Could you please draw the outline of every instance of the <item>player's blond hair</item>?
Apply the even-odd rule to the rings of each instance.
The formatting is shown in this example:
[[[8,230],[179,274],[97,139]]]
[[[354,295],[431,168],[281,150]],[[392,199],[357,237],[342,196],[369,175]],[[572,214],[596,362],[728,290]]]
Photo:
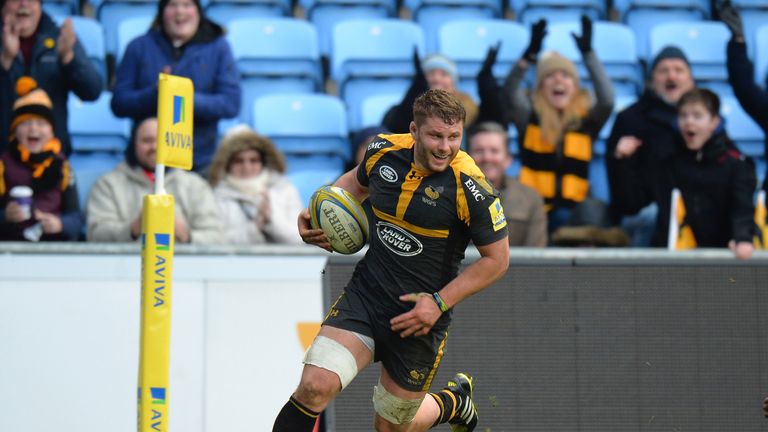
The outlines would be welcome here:
[[[426,92],[417,98],[413,105],[413,119],[417,126],[423,125],[427,118],[434,117],[438,118],[447,124],[452,125],[458,122],[464,123],[466,119],[466,111],[461,101],[450,92],[440,89],[431,89]]]

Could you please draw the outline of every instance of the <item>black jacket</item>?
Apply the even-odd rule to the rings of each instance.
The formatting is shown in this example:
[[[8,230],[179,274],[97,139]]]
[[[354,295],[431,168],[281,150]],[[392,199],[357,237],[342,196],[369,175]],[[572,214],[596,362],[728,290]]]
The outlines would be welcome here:
[[[727,65],[729,82],[733,89],[735,95],[743,108],[761,128],[766,136],[764,157],[768,157],[768,92],[757,85],[754,80],[754,70],[753,65],[747,55],[746,44],[731,40],[727,47]],[[762,187],[768,191],[768,174]]]
[[[607,142],[606,155],[606,165],[610,191],[612,213],[617,219],[626,215],[633,215],[650,203],[664,198],[669,185],[665,183],[665,178],[662,174],[664,168],[676,151],[680,134],[676,125],[677,119],[676,107],[665,102],[653,91],[647,90],[638,101],[618,114]],[[641,140],[642,144],[633,156],[627,159],[616,159],[614,153],[619,140],[624,136],[633,136]]]
[[[100,96],[103,86],[103,82],[98,72],[87,56],[79,40],[75,44],[73,60],[67,65],[63,65],[59,60],[56,44],[61,30],[44,11],[41,16],[32,53],[31,65],[25,65],[20,51],[7,72],[0,66],[0,149],[6,148],[13,103],[16,99],[15,85],[20,76],[28,75],[36,80],[39,87],[46,91],[53,104],[54,122],[54,134],[61,142],[64,153],[69,155],[72,151],[68,129],[68,114],[67,103],[70,91],[83,101],[94,101]],[[0,31],[2,31],[2,23],[0,23]]]

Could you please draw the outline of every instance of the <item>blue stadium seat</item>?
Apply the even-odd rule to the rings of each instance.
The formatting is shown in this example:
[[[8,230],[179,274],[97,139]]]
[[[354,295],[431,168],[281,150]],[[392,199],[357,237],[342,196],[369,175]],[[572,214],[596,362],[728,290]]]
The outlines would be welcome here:
[[[753,157],[765,157],[764,148],[765,136],[763,131],[743,109],[736,98],[733,96],[721,96],[721,107],[720,114],[724,118],[726,130],[731,139],[735,141],[740,150],[747,155]]]
[[[692,73],[697,81],[714,81],[727,82],[728,78],[726,66],[726,46],[731,34],[723,22],[708,22],[688,22],[660,24],[652,28],[649,38],[649,53],[652,58],[667,45],[675,45],[682,49],[691,64]]]
[[[756,51],[756,36],[759,28],[767,23],[768,23],[768,4],[762,0],[760,1],[767,7],[763,9],[741,9],[740,12],[744,29],[744,36],[747,44],[748,54],[750,58],[754,58]]]
[[[400,103],[405,93],[393,93],[376,95],[369,97],[362,101],[360,123],[356,125],[350,125],[350,130],[355,131],[365,127],[376,126],[381,126],[384,116],[391,107]]]
[[[322,73],[318,45],[318,37],[315,28],[306,21],[290,18],[252,18],[231,21],[227,37],[230,43],[241,75],[242,97],[242,106],[240,118],[244,122],[249,122],[252,117],[251,109],[254,100],[266,94],[283,93],[311,93],[317,91],[322,86]]]
[[[116,64],[119,65],[127,47],[134,39],[145,34],[149,29],[153,21],[153,16],[135,16],[124,20],[119,23],[116,34],[116,51],[114,52]]]
[[[289,172],[288,177],[292,184],[298,189],[303,205],[307,207],[312,194],[320,187],[331,184],[344,172],[340,170],[329,168],[316,168],[292,172]]]
[[[295,173],[314,170],[325,170],[343,173],[346,165],[344,158],[334,154],[297,154],[289,153],[285,155],[288,174],[289,176]]]
[[[519,24],[508,20],[487,19],[485,20],[458,20],[446,23],[441,26],[438,35],[438,51],[452,60],[456,63],[460,80],[470,80],[475,86],[475,80],[490,47],[502,42],[493,71],[495,77],[500,80],[504,79],[509,72],[514,62],[518,60],[527,46],[529,39],[528,29]]]
[[[150,23],[155,17],[158,7],[156,2],[108,2],[102,3],[98,10],[97,16],[102,25],[105,35],[105,44],[106,52],[119,58],[123,54],[119,49],[119,35],[121,24],[124,21],[132,18],[141,17],[145,17],[145,22]],[[149,23],[138,33],[134,32],[134,37],[146,32],[149,27]],[[133,38],[122,42],[123,51],[128,42]]]
[[[130,121],[126,119],[121,119],[114,116],[110,108],[111,93],[103,92],[97,100],[92,102],[84,102],[72,95],[68,101],[69,123],[68,124],[73,150],[77,152],[84,151],[102,151],[121,152],[126,148],[130,133]]]
[[[258,2],[245,2],[213,1],[206,9],[206,17],[228,29],[231,22],[240,19],[280,17],[289,15],[286,9],[286,4],[282,2],[276,3]]]
[[[501,5],[500,0],[404,0],[404,7],[410,9],[413,20],[424,30],[427,53],[439,53],[439,31],[443,24],[457,20],[481,20],[497,18],[501,18]]]
[[[81,211],[85,212],[87,199],[89,192],[96,180],[111,170],[124,159],[123,153],[101,152],[90,152],[86,153],[74,152],[69,158],[76,180],[78,191],[78,198],[80,203]]]
[[[77,38],[83,47],[88,57],[94,65],[105,83],[107,77],[106,64],[106,56],[104,34],[101,24],[94,19],[80,16],[54,16],[53,18],[60,26],[66,18],[71,18]]]
[[[362,101],[369,97],[380,94],[404,92],[407,88],[414,72],[412,59],[414,46],[420,53],[424,53],[424,39],[422,29],[414,23],[395,19],[383,20],[352,20],[340,22],[334,29],[332,42],[331,77],[336,81],[339,93],[347,105],[350,124],[356,125],[360,123],[359,117]]]
[[[768,23],[758,28],[755,37],[755,54],[754,58],[755,76],[755,81],[760,84],[766,83],[768,80]]]
[[[263,96],[254,102],[253,111],[253,127],[259,133],[269,137],[282,152],[288,154],[324,154],[335,155],[347,161],[352,157],[348,142],[348,132],[346,115],[344,106],[338,98],[328,95],[295,93],[297,94],[276,94]]]
[[[638,10],[675,10],[690,11],[696,14],[702,19],[708,18],[711,14],[709,0],[613,0],[613,7],[619,14],[620,18],[626,21],[627,15],[633,13]]]
[[[610,201],[610,190],[607,175],[605,159],[605,156],[595,154],[590,164],[589,171],[590,193],[591,196],[607,203]]]
[[[48,0],[42,3],[42,7],[43,11],[55,20],[63,19],[65,17],[79,14],[79,2],[72,0]]]
[[[638,63],[635,38],[634,34],[629,27],[618,23],[599,21],[593,24],[593,48],[599,59],[604,66],[608,75],[614,82],[628,84],[635,88],[633,93],[639,92],[643,86],[643,73]],[[571,33],[579,34],[581,30],[581,23],[572,21],[548,25],[548,33],[544,43],[544,49],[556,51],[573,61],[577,66],[580,76],[584,80],[589,80],[589,75],[582,61],[582,56],[577,47]]]
[[[581,15],[586,15],[594,21],[604,18],[606,13],[605,6],[605,2],[600,0],[509,0],[509,8],[515,12],[517,19],[527,27],[532,23],[544,17],[550,23],[573,21],[577,21]]]
[[[624,21],[633,31],[635,35],[638,59],[648,62],[652,59],[649,53],[649,35],[652,28],[663,23],[674,22],[697,22],[702,20],[702,16],[699,12],[682,9],[638,9],[627,15]]]
[[[397,9],[396,0],[299,0],[298,4],[304,8],[306,17],[310,22],[314,24],[318,31],[320,52],[322,56],[330,57],[332,48],[333,29],[339,22],[357,19],[384,19],[396,16]]]
[[[424,53],[424,36],[420,27],[413,23],[396,19],[383,19],[381,20],[354,20],[344,21],[334,26],[332,41],[331,75],[342,91],[347,80],[357,78],[412,77],[413,71],[412,55],[415,46],[420,53]]]

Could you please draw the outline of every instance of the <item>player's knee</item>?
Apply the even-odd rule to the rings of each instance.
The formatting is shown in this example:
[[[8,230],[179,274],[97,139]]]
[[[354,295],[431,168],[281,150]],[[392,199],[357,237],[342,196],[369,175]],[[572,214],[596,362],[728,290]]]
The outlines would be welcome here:
[[[340,391],[338,380],[333,376],[325,376],[317,374],[302,380],[295,394],[296,399],[316,411],[322,411],[331,400]]]
[[[342,389],[346,387],[354,378],[358,374],[357,362],[354,356],[347,348],[337,341],[333,339],[323,336],[317,336],[307,352],[304,359],[305,364],[315,366],[331,372],[337,376]]]
[[[415,417],[422,402],[422,399],[402,399],[388,392],[380,382],[374,389],[373,403],[377,416],[375,424],[377,431],[395,431],[408,430],[407,426]]]

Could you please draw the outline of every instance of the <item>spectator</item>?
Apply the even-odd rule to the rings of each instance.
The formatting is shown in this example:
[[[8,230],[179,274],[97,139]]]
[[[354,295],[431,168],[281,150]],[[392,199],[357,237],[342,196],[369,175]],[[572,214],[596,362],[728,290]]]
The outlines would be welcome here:
[[[62,152],[61,142],[54,136],[54,111],[52,103],[45,91],[36,87],[36,82],[27,76],[18,81],[18,97],[13,106],[13,115],[10,125],[11,134],[8,149],[0,154],[0,203],[4,211],[0,213],[0,240],[32,241],[77,240],[82,226],[82,221],[76,188],[66,156]]]
[[[145,118],[155,116],[157,108],[157,86],[158,74],[162,72],[190,78],[194,84],[194,170],[203,174],[210,163],[216,148],[218,121],[223,118],[233,118],[239,113],[241,96],[238,71],[229,45],[224,36],[223,28],[206,18],[198,0],[160,0],[158,7],[158,12],[149,31],[130,43],[118,68],[111,107],[118,117],[129,117],[138,122]]]
[[[611,194],[611,209],[614,219],[631,234],[633,245],[641,247],[666,245],[666,238],[653,238],[658,210],[655,203],[661,200],[668,200],[667,192],[669,188],[661,171],[671,157],[675,154],[680,137],[677,128],[677,112],[676,105],[682,95],[694,87],[690,66],[685,54],[678,47],[668,46],[660,51],[651,64],[651,83],[639,100],[618,114],[607,142],[606,157],[607,171]],[[622,185],[620,181],[628,181],[634,185]],[[632,176],[620,175],[626,172]]]
[[[125,153],[125,161],[120,163],[115,169],[98,179],[90,192],[87,203],[87,241],[106,242],[127,242],[138,239],[141,233],[141,219],[143,196],[154,193],[156,156],[157,118],[150,117],[137,124]],[[223,227],[212,191],[206,182],[197,174],[178,169],[167,169],[165,180],[165,188],[169,194],[174,195],[176,207],[175,218],[175,238],[178,243],[208,244],[222,243],[223,239]]]
[[[755,234],[753,196],[756,185],[754,165],[737,150],[721,126],[719,97],[709,90],[694,88],[678,99],[678,143],[673,154],[663,161],[664,165],[657,170],[664,178],[662,184],[666,187],[655,200],[659,209],[654,238],[667,240],[669,225],[672,187],[680,190],[686,210],[685,217],[686,224],[691,228],[697,247],[731,247],[738,258],[749,258],[753,250],[752,241]],[[628,178],[634,174],[629,170],[617,174]],[[642,186],[636,183],[620,182],[625,185]],[[620,189],[619,193],[632,193]]]
[[[71,146],[68,128],[67,100],[70,91],[74,92],[81,100],[92,101],[98,98],[104,85],[98,72],[90,61],[75,34],[72,22],[68,17],[59,28],[54,22],[42,9],[42,0],[0,0],[3,21],[0,25],[0,33],[2,37],[0,56],[0,151],[6,149],[8,142],[10,118],[15,94],[14,87],[17,80],[23,76],[30,76],[38,83],[39,87],[47,93],[53,104],[53,134],[61,142],[63,153],[67,155],[71,154]]]
[[[247,244],[274,243],[303,243],[296,229],[295,215],[299,213],[303,207],[298,190],[285,175],[285,164],[283,156],[270,140],[245,127],[240,129],[233,129],[223,138],[215,155],[209,171],[209,180],[220,209],[228,242]]]
[[[720,18],[730,29],[732,36],[727,47],[727,64],[729,80],[735,95],[744,109],[762,129],[766,137],[764,158],[768,158],[768,92],[757,85],[754,80],[754,67],[747,55],[746,43],[744,38],[742,21],[738,11],[731,5],[730,1],[725,1],[720,12]],[[768,190],[768,170],[762,186],[763,190]],[[768,84],[768,76],[765,83]]]
[[[451,59],[439,54],[430,55],[421,61],[415,49],[413,59],[415,72],[410,86],[400,104],[394,106],[387,111],[382,122],[382,126],[393,133],[408,133],[412,115],[413,104],[416,98],[430,89],[442,89],[453,93],[462,103],[467,114],[465,128],[478,121],[501,121],[503,116],[498,109],[500,105],[498,85],[492,75],[491,71],[499,49],[498,45],[490,49],[477,79],[481,102],[479,107],[474,101],[471,96],[457,89],[459,77],[457,67]]]
[[[593,82],[597,101],[593,106],[589,93],[580,87],[579,77],[575,66],[572,62],[556,52],[547,52],[537,59],[546,31],[546,20],[540,20],[532,26],[531,40],[521,59],[516,63],[505,81],[504,93],[510,120],[516,126],[520,140],[520,154],[522,166],[520,173],[520,182],[537,190],[544,199],[548,215],[548,229],[550,233],[567,223],[573,208],[587,198],[589,193],[589,167],[592,157],[592,143],[611,114],[614,100],[611,82],[591,47],[592,21],[583,15],[581,36],[573,35]],[[520,86],[529,67],[536,62],[536,85],[533,95],[529,98]]]
[[[477,164],[485,176],[500,193],[501,203],[504,209],[509,231],[509,246],[520,246],[543,247],[547,246],[547,220],[543,202],[541,196],[534,190],[522,184],[512,177],[506,175],[506,170],[512,165],[512,156],[508,150],[508,138],[506,130],[500,124],[489,122],[483,122],[470,129],[468,136],[467,151]]]

